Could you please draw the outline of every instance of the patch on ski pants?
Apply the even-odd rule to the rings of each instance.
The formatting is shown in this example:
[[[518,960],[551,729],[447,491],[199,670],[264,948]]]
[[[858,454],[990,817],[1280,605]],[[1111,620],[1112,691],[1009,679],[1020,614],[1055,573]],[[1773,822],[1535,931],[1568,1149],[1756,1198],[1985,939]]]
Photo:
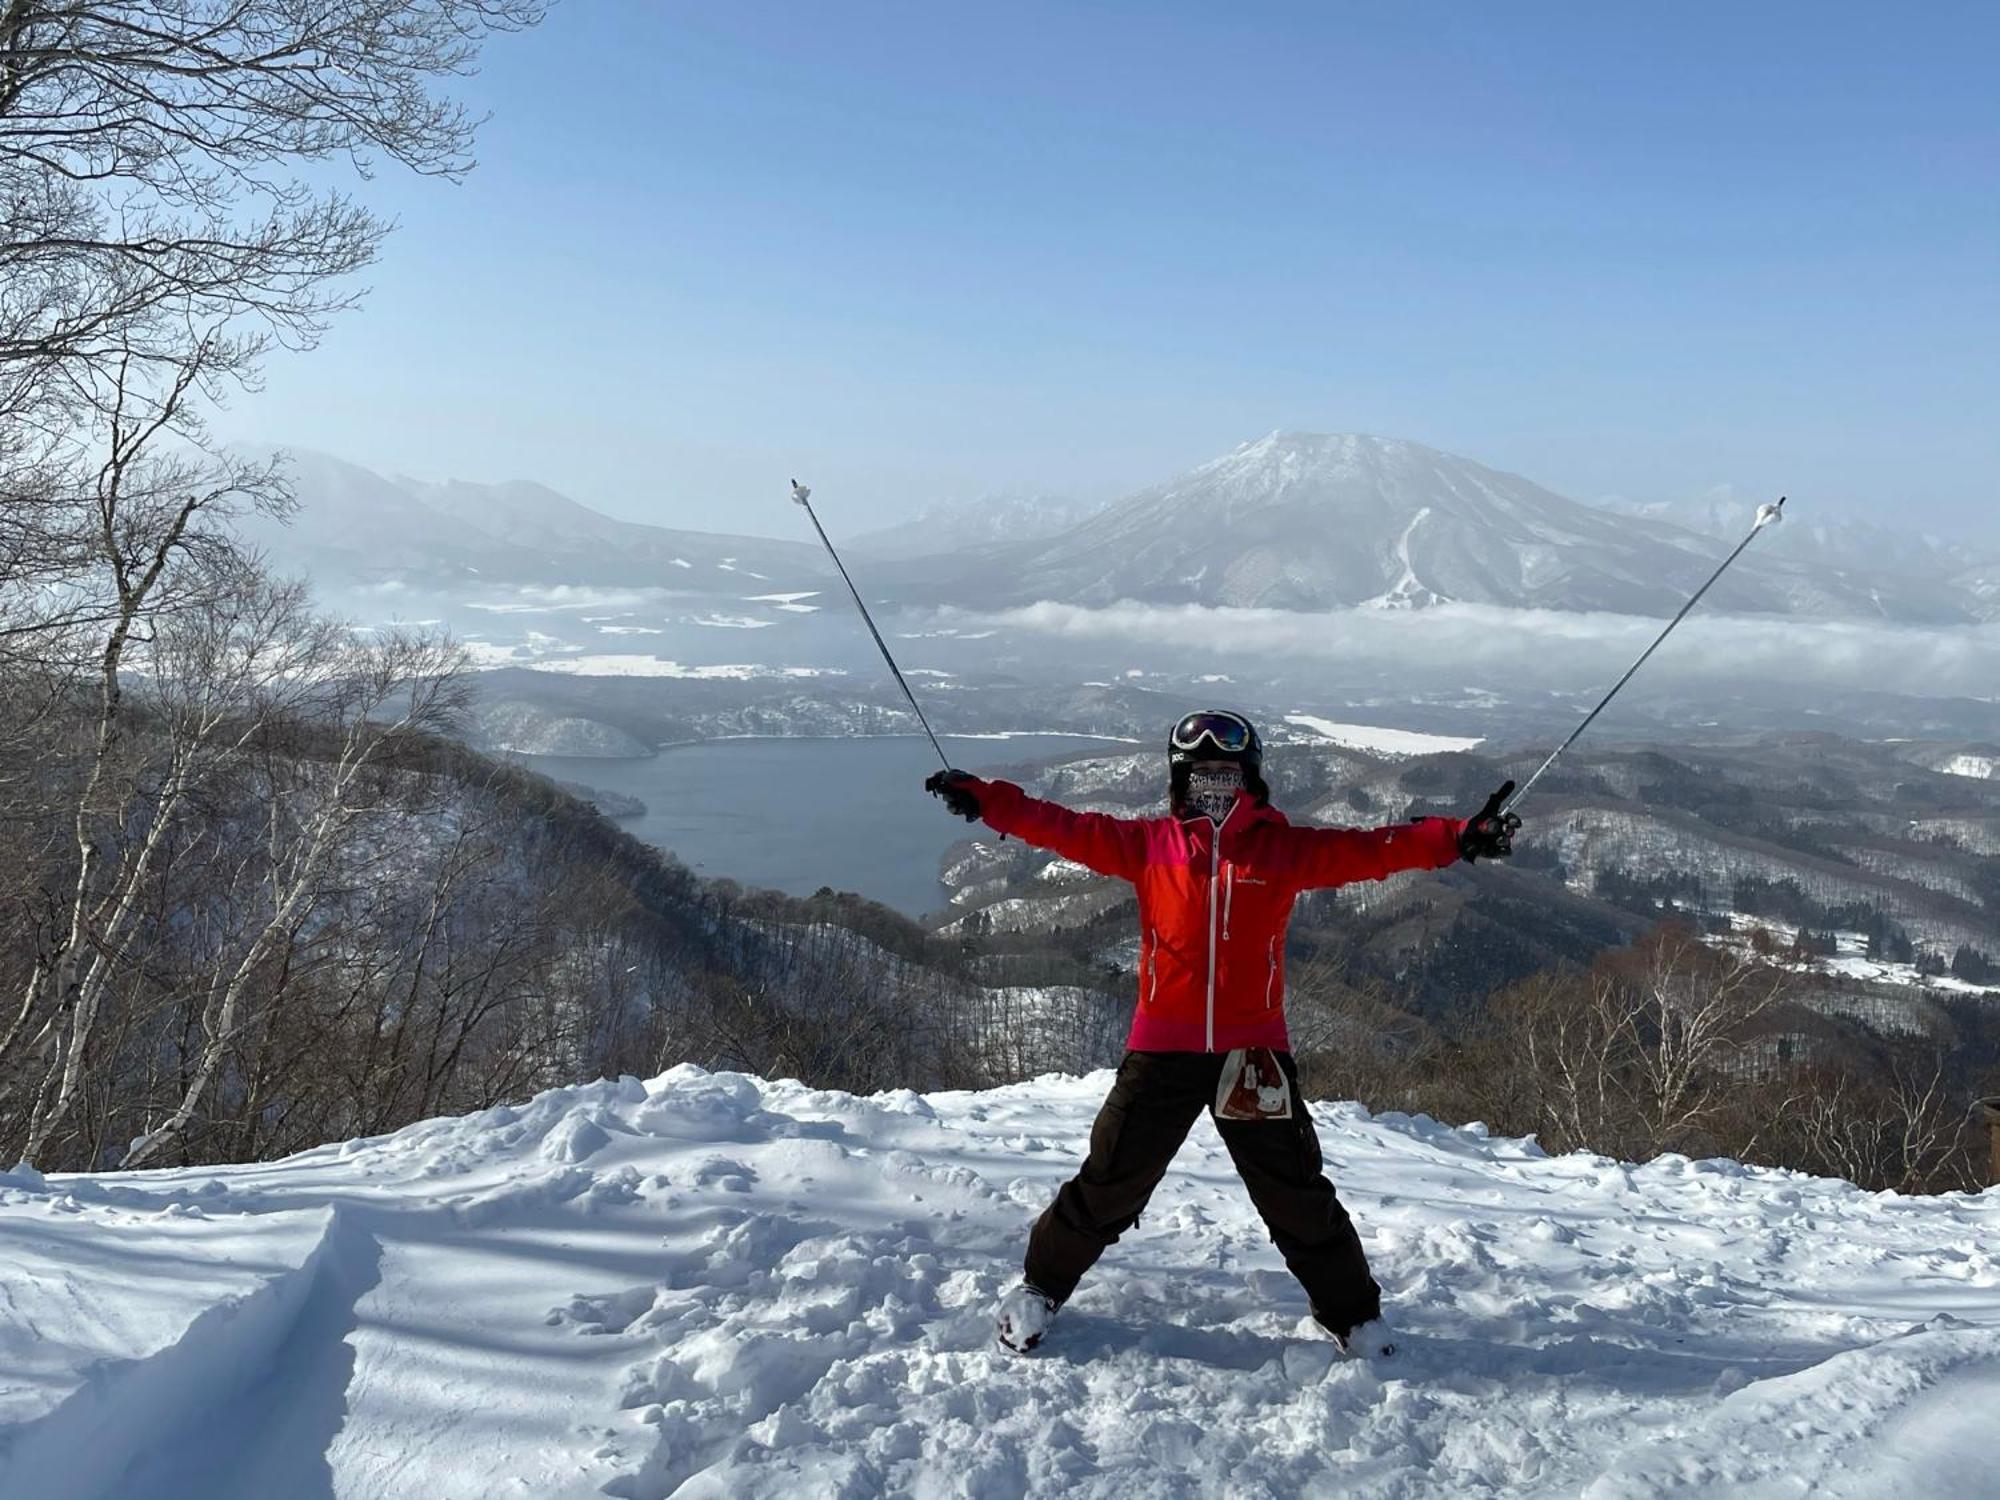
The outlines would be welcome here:
[[[1236,1048],[1227,1054],[1221,1070],[1213,1110],[1216,1119],[1257,1121],[1288,1120],[1293,1117],[1291,1089],[1274,1050],[1267,1047]]]

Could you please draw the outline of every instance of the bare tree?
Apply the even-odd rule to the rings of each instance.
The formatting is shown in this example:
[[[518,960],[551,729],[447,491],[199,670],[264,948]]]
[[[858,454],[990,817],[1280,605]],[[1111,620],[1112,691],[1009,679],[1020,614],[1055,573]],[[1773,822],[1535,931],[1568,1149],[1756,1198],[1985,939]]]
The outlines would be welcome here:
[[[1761,1018],[1787,995],[1786,976],[1742,954],[1708,948],[1691,929],[1671,924],[1659,930],[1623,965],[1619,988],[1630,998],[1622,1020],[1632,1062],[1630,1092],[1641,1136],[1651,1151],[1682,1150],[1716,1109],[1727,1090],[1745,1082],[1745,1050]]]
[[[455,177],[470,168],[473,122],[460,106],[432,91],[437,80],[469,71],[487,34],[533,24],[544,11],[538,0],[9,0],[0,9],[0,413],[43,417],[100,402],[108,357],[182,370],[192,330],[235,330],[213,348],[206,375],[244,377],[272,339],[307,347],[355,293],[338,283],[372,258],[387,227],[345,194],[311,188],[296,176],[299,164],[345,158],[365,176],[384,158],[421,172]]]
[[[1493,1116],[1536,1130],[1555,1149],[1586,1148],[1634,1157],[1685,1149],[1704,1141],[1731,1093],[1754,1079],[1750,1047],[1768,1014],[1786,995],[1786,977],[1744,954],[1715,952],[1685,928],[1668,924],[1628,952],[1606,956],[1591,970],[1555,970],[1532,976],[1494,997],[1492,1030],[1479,1047],[1481,1083]]]
[[[269,835],[258,910],[231,961],[217,965],[202,1008],[202,1045],[183,1096],[166,1117],[134,1142],[121,1165],[134,1168],[149,1161],[187,1129],[240,1035],[254,982],[326,895],[329,877],[375,805],[370,799],[371,773],[405,743],[449,730],[462,704],[462,656],[450,645],[422,635],[397,633],[354,648],[337,664],[334,680],[324,683],[318,721],[333,732],[336,749],[323,761],[295,753],[290,764],[313,773],[296,802],[272,785],[268,805]],[[267,1003],[279,1003],[282,987],[267,987]]]
[[[454,178],[470,168],[473,120],[436,85],[471,68],[487,35],[539,20],[543,0],[0,0],[0,664],[74,644],[78,626],[115,627],[123,601],[100,587],[101,537],[94,510],[107,488],[121,488],[164,438],[184,446],[176,462],[188,491],[244,499],[242,466],[186,457],[206,446],[201,404],[256,382],[261,355],[274,344],[308,348],[357,293],[351,277],[375,255],[388,225],[349,196],[302,180],[307,164],[345,160],[365,178],[381,162]],[[214,534],[196,518],[158,514],[158,528],[125,538],[135,558]],[[268,504],[279,496],[267,475],[255,488]]]
[[[1591,1148],[1609,1151],[1630,1149],[1635,1136],[1631,1128],[1628,1086],[1634,1060],[1631,1053],[1639,1039],[1633,1024],[1635,1007],[1606,976],[1561,969],[1532,976],[1496,998],[1501,1040],[1492,1050],[1498,1071],[1496,1092],[1511,1105],[1527,1109],[1532,1129],[1553,1149]]]
[[[536,21],[540,0],[4,0],[0,12],[0,666],[26,666],[60,680],[93,668],[105,709],[97,765],[116,756],[119,722],[117,673],[133,631],[176,606],[181,584],[217,575],[181,566],[199,552],[226,549],[226,514],[245,505],[281,510],[284,494],[275,471],[205,454],[201,402],[255,381],[258,358],[274,342],[305,348],[355,295],[350,276],[374,255],[387,225],[342,193],[307,187],[296,174],[305,163],[344,157],[365,174],[381,160],[452,177],[469,168],[472,120],[431,86],[470,67],[486,34]],[[86,935],[72,922],[65,952],[74,954]],[[0,1040],[0,1060],[21,1029],[17,1020]],[[66,970],[47,977],[61,993],[75,977]]]
[[[1845,1178],[1867,1188],[1915,1192],[1977,1189],[1981,1184],[1974,1133],[1947,1050],[1917,1042],[1893,1045],[1886,1061],[1872,1067],[1822,1061],[1797,1068],[1768,1091],[1764,1108],[1772,1123],[1763,1140],[1742,1152],[1747,1158],[1768,1160]]]
[[[23,747],[1,781],[31,860],[6,903],[7,921],[35,955],[0,1019],[0,1131],[38,1155],[85,1094],[100,1019],[132,951],[142,912],[203,780],[269,725],[285,693],[325,678],[284,651],[331,649],[325,629],[308,625],[298,596],[270,588],[234,543],[228,521],[246,507],[281,513],[288,501],[277,469],[210,452],[202,410],[234,389],[254,388],[261,356],[274,345],[308,348],[357,293],[351,276],[373,258],[389,226],[348,194],[304,181],[308,166],[340,160],[364,180],[383,162],[450,178],[469,170],[474,122],[441,86],[471,69],[490,34],[534,24],[545,8],[535,0],[0,0],[0,688],[8,708],[0,749]],[[208,1015],[229,1036],[248,983],[240,974],[214,994]],[[304,859],[272,911],[310,905],[314,860]],[[304,847],[333,849],[348,825],[331,811]],[[273,935],[241,955],[253,970],[273,952]],[[197,1102],[214,1076],[198,1066],[187,1090]],[[56,821],[67,824],[67,858],[52,843]]]
[[[137,900],[182,803],[224,740],[231,717],[255,721],[250,701],[295,668],[302,612],[298,591],[264,592],[256,571],[222,548],[204,549],[196,524],[203,511],[236,493],[233,468],[225,488],[188,492],[183,469],[142,456],[157,419],[128,431],[114,412],[113,445],[95,496],[97,558],[111,586],[114,609],[96,661],[94,732],[70,811],[75,853],[63,924],[31,972],[18,1006],[0,1033],[0,1067],[12,1061],[18,1047],[63,1051],[60,1081],[30,1128],[24,1155],[32,1160],[53,1124],[66,1114],[82,1081],[84,1054],[105,983],[118,962]],[[135,653],[158,640],[193,594],[202,597],[207,612],[192,617],[209,648],[199,662],[156,661],[173,670],[164,699],[182,710],[167,717],[162,764],[125,755],[130,717],[126,684]]]

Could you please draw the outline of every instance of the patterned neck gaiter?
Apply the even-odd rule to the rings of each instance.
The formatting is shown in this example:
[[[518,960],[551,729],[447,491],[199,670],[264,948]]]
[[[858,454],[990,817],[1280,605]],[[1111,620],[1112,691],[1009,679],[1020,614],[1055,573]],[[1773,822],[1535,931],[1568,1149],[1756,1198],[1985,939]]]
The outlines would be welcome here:
[[[1227,815],[1245,784],[1241,767],[1231,764],[1197,765],[1189,767],[1184,807],[1185,814],[1206,816],[1219,825]]]

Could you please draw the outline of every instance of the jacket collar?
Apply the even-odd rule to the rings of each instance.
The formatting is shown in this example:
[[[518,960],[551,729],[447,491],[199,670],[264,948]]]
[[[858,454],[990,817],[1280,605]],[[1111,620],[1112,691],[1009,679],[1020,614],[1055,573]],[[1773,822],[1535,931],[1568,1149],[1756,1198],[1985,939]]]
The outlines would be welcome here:
[[[1288,822],[1284,814],[1268,804],[1259,805],[1248,789],[1238,791],[1236,799],[1220,824],[1214,824],[1203,814],[1192,814],[1178,820],[1185,828],[1191,825],[1197,833],[1207,828],[1218,839],[1226,833],[1239,834],[1258,823],[1267,822],[1283,825]]]

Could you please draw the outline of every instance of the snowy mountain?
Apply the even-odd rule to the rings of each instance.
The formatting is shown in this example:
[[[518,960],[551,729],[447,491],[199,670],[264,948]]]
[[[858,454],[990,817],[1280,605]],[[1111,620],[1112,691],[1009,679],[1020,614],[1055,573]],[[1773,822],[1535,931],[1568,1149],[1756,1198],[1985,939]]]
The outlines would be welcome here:
[[[1984,618],[2000,617],[1981,601],[1981,580],[2000,575],[2000,548],[1881,523],[1856,515],[1795,506],[1786,524],[1783,557],[1790,563],[1844,579],[1857,588],[1890,586],[1900,593],[1927,588],[1955,597]],[[1606,507],[1620,513],[1668,523],[1733,543],[1750,530],[1759,502],[1738,496],[1729,487],[1683,500],[1659,502],[1606,501]]]
[[[1047,496],[996,497],[935,511],[848,544],[876,597],[922,606],[1001,607],[1039,602],[1239,605],[1289,609],[1416,609],[1447,602],[1646,615],[1671,614],[1748,526],[1729,497],[1667,515],[1654,506],[1636,514],[1575,503],[1522,478],[1412,442],[1354,435],[1274,434],[1102,510]],[[717,625],[814,595],[832,572],[810,537],[794,540],[662,528],[617,520],[536,483],[393,480],[328,456],[290,449],[301,507],[289,526],[249,520],[245,529],[284,569],[307,573],[324,589],[406,587],[422,590],[647,588],[767,606],[726,612]],[[1747,555],[1710,595],[1716,610],[1940,624],[2000,618],[2000,564],[1971,548],[1817,515],[1796,505],[1785,529]],[[780,531],[797,517],[777,502],[756,524]]]
[[[249,519],[244,530],[284,568],[304,573],[328,588],[393,581],[421,584],[513,584],[550,586],[651,586],[735,595],[763,586],[818,580],[830,571],[819,548],[807,542],[671,529],[617,520],[536,483],[433,483],[384,477],[358,465],[307,450],[283,449],[297,493],[298,510],[287,525]]]
[[[1952,588],[1975,601],[1973,606],[1981,619],[1991,622],[2000,622],[2000,562],[1977,567],[1952,579]]]
[[[1026,1228],[1076,1162],[1110,1075],[1041,1080],[982,1093],[849,1095],[683,1066],[647,1083],[627,1077],[251,1166],[80,1176],[0,1175],[0,1494],[50,1500],[338,1495],[354,1500],[625,1497],[1168,1496],[1863,1496],[1991,1493],[1991,1398],[2000,1381],[2000,1191],[1932,1198],[1869,1194],[1840,1182],[1669,1155],[1639,1167],[1339,1103],[1314,1107],[1330,1171],[1356,1217],[1404,1345],[1380,1366],[1337,1359],[1256,1219],[1211,1127],[1199,1125],[1141,1223],[1105,1256],[1033,1358],[995,1348],[989,1309],[1015,1277]]]
[[[1057,537],[990,555],[962,573],[928,571],[940,597],[1007,605],[1052,600],[1098,606],[1121,600],[1306,609],[1359,605],[1402,610],[1451,601],[1553,609],[1670,615],[1727,551],[1710,537],[1667,522],[1581,505],[1522,478],[1417,443],[1369,436],[1275,433],[1118,503]],[[1774,545],[1731,572],[1711,595],[1717,609],[1944,622],[1971,618],[1966,602],[1905,578],[1850,577],[1841,570],[1798,563]]]
[[[1057,535],[1082,521],[1103,507],[1065,497],[1040,494],[996,494],[965,502],[930,507],[906,522],[855,537],[850,548],[857,555],[885,559],[904,559],[939,555],[972,548],[1036,540]]]

